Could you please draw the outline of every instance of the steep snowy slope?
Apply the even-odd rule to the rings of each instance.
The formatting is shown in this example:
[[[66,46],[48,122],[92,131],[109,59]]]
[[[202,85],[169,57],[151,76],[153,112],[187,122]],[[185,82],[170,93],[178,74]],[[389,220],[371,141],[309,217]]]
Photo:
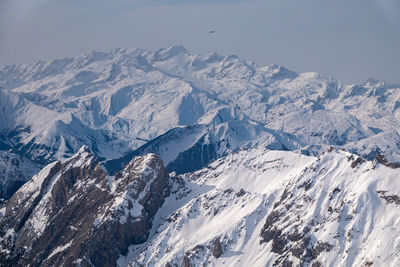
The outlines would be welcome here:
[[[18,155],[5,151],[0,151],[0,202],[2,202],[2,199],[7,199],[12,196],[14,192],[40,170],[43,166]]]
[[[374,161],[369,161],[348,152],[332,148],[318,157],[308,156],[287,151],[274,151],[262,149],[246,149],[230,154],[195,172],[169,177],[160,158],[153,154],[136,157],[121,171],[110,177],[86,146],[76,154],[63,162],[57,161],[47,166],[16,192],[11,199],[0,205],[0,265],[58,266],[62,264],[85,266],[238,266],[398,266],[400,262],[400,186],[397,181],[400,177],[400,165],[390,163],[381,155]]]
[[[304,156],[290,152],[268,151],[259,149],[241,151],[218,160],[204,169],[197,172],[175,177],[170,196],[158,213],[155,220],[159,225],[152,230],[149,240],[145,244],[131,247],[128,256],[119,258],[119,265],[146,266],[291,266],[394,266],[400,265],[400,219],[400,187],[397,181],[400,177],[400,169],[392,169],[373,161],[366,161],[353,154],[333,149],[317,158]]]
[[[126,155],[122,158],[109,161],[105,164],[110,173],[120,169],[135,156],[150,153],[154,153],[160,155],[170,172],[175,172],[178,174],[195,171],[200,169],[216,159],[240,148],[261,147],[277,150],[292,150],[300,148],[299,140],[294,136],[283,132],[266,128],[260,124],[251,121],[238,108],[222,108],[209,115],[210,120],[205,124],[198,124],[181,128],[175,128],[160,136],[150,141],[136,150]]]
[[[3,138],[15,150],[32,158],[47,161],[71,155],[77,151],[81,145],[86,144],[101,158],[117,158],[174,128],[205,124],[216,123],[215,115],[222,109],[236,110],[246,117],[241,126],[245,132],[252,131],[252,122],[268,129],[283,131],[294,136],[296,145],[286,148],[292,150],[301,147],[313,153],[323,145],[346,145],[355,152],[372,157],[378,152],[383,153],[392,161],[399,161],[399,146],[400,90],[397,86],[371,80],[361,85],[347,85],[315,73],[298,74],[276,65],[262,67],[233,55],[225,56],[216,54],[202,55],[191,55],[181,46],[174,46],[154,52],[140,49],[117,49],[107,53],[93,52],[74,58],[68,58],[17,66],[8,66],[0,71],[0,99],[3,109],[1,115],[4,119],[1,126]],[[260,139],[270,139],[270,132],[257,133]],[[251,141],[253,136],[245,135],[238,146]],[[222,127],[235,131],[229,125]],[[358,145],[361,140],[368,145]]]
[[[181,173],[198,170],[214,160],[243,148],[262,147],[270,149],[296,151],[308,155],[317,155],[331,146],[343,147],[372,161],[377,154],[383,154],[391,162],[400,162],[400,86],[372,80],[360,85],[345,85],[333,79],[314,73],[296,73],[277,65],[262,67],[233,55],[224,56],[216,54],[191,55],[181,45],[153,51],[138,49],[116,49],[110,52],[92,52],[81,56],[25,65],[8,66],[0,70],[0,149],[5,149],[42,164],[70,157],[86,144],[101,161],[109,161],[106,165],[111,174],[124,166],[136,155],[143,155],[150,152],[159,154],[170,171]]]

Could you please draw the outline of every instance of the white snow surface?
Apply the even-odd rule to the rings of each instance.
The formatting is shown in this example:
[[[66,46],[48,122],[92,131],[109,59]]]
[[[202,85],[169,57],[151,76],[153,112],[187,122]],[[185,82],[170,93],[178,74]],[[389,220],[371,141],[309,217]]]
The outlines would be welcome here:
[[[0,151],[0,197],[8,197],[11,192],[11,187],[17,183],[23,184],[27,181],[34,175],[43,167],[39,164],[33,162],[28,159],[21,156],[8,151]]]
[[[288,152],[251,149],[243,150],[218,160],[202,170],[174,178],[172,193],[154,219],[154,225],[149,239],[145,244],[131,247],[127,256],[121,256],[118,262],[119,266],[131,265],[164,266],[167,262],[181,266],[184,255],[188,256],[193,266],[247,266],[272,266],[275,261],[285,257],[296,265],[300,263],[300,259],[287,251],[281,255],[271,252],[271,242],[261,242],[261,233],[268,216],[273,212],[283,212],[273,224],[285,234],[296,233],[309,227],[310,248],[319,242],[328,244],[331,249],[320,252],[314,260],[325,266],[362,266],[373,261],[373,266],[398,266],[400,262],[400,217],[399,202],[386,202],[383,196],[400,197],[400,170],[389,168],[371,161],[365,161],[358,164],[352,164],[358,157],[350,153],[339,150],[327,152],[317,158]],[[223,250],[221,257],[216,258],[212,255],[214,240],[220,239]],[[288,243],[287,248],[298,246],[300,241]],[[311,262],[304,261],[302,266],[310,266]]]
[[[221,156],[242,147],[270,146],[268,148],[281,149],[277,142],[290,150],[306,149],[317,154],[326,145],[346,145],[346,149],[365,155],[378,152],[384,153],[390,161],[400,161],[399,148],[400,86],[371,80],[359,85],[348,85],[316,73],[296,73],[277,65],[261,66],[233,55],[208,54],[204,55],[192,55],[181,46],[174,46],[156,51],[128,48],[121,48],[106,52],[91,52],[77,57],[35,62],[31,64],[7,66],[0,70],[0,118],[0,131],[7,133],[1,141],[23,151],[30,159],[47,160],[60,159],[71,156],[83,145],[88,145],[98,157],[117,158],[174,128],[202,124],[212,128],[216,141],[229,142]],[[174,159],[181,149],[185,149],[198,138],[193,135],[182,139],[173,150],[170,146],[164,147],[161,155],[166,164]]]
[[[48,256],[46,260],[50,259],[52,257],[58,253],[59,253],[67,249],[71,246],[72,242],[72,239],[71,241],[64,245],[65,246],[58,247],[52,251],[50,255]]]

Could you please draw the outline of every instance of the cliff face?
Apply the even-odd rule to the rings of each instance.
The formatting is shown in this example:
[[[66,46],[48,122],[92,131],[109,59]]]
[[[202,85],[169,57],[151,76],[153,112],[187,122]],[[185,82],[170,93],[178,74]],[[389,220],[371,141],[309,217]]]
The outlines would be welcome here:
[[[125,168],[114,176],[109,176],[88,149],[84,147],[75,155],[63,163],[58,161],[50,164],[23,186],[2,208],[2,217],[0,221],[0,262],[6,265],[43,266],[69,266],[78,264],[84,266],[93,265],[114,266],[119,256],[127,253],[129,245],[143,243],[147,239],[154,215],[169,194],[168,175],[160,158],[151,154],[133,159]]]

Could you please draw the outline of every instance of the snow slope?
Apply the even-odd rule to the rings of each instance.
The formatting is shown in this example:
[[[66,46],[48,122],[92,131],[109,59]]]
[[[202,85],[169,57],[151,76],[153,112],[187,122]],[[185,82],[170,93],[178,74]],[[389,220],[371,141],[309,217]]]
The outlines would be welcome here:
[[[26,182],[40,170],[43,166],[32,161],[19,155],[5,151],[0,151],[0,202],[2,201],[1,199],[7,199],[13,195],[18,188]]]
[[[53,161],[66,159],[75,154],[81,146],[87,145],[100,161],[106,161],[105,166],[111,175],[120,170],[135,156],[155,153],[161,156],[169,172],[180,174],[198,170],[215,160],[243,148],[262,148],[294,151],[307,155],[317,155],[331,146],[340,147],[371,160],[381,153],[391,162],[400,162],[400,86],[372,80],[360,85],[346,85],[334,79],[315,73],[296,73],[278,65],[261,66],[233,55],[208,54],[204,55],[192,55],[181,46],[173,46],[155,51],[127,48],[121,48],[106,52],[91,52],[77,57],[35,62],[31,64],[7,66],[0,70],[0,150],[6,150],[43,165]],[[21,180],[15,176],[7,180]],[[23,180],[31,178],[28,173]]]
[[[341,149],[331,148],[317,157],[289,151],[267,150],[263,148],[241,149],[217,160],[199,171],[169,176],[160,158],[153,154],[136,157],[114,176],[110,176],[87,147],[83,147],[72,157],[62,162],[57,161],[48,165],[23,186],[7,201],[0,205],[0,264],[13,265],[53,266],[62,264],[84,266],[88,265],[127,266],[365,266],[398,266],[400,262],[400,186],[397,181],[400,177],[400,165],[390,163],[381,155],[373,162]]]
[[[383,153],[392,161],[399,161],[399,141],[400,91],[398,86],[372,80],[360,85],[346,85],[316,73],[296,73],[277,65],[260,66],[232,55],[192,55],[180,45],[154,51],[140,49],[122,48],[107,52],[93,52],[76,57],[23,65],[7,66],[0,71],[0,99],[2,110],[0,109],[2,142],[7,143],[12,149],[33,159],[45,162],[73,155],[82,145],[88,145],[98,157],[109,159],[118,158],[175,128],[198,125],[215,126],[216,143],[234,137],[236,130],[238,137],[230,146],[233,151],[244,145],[255,146],[251,141],[257,136],[257,144],[269,145],[278,142],[277,147],[292,150],[302,150],[316,155],[327,145],[345,146],[354,152],[373,158],[378,153]],[[280,131],[286,133],[286,140],[271,140],[271,131]],[[168,162],[180,151],[175,151],[163,158]],[[177,147],[187,148],[187,142]]]
[[[260,149],[251,149],[240,151],[218,160],[200,171],[175,177],[170,196],[155,217],[158,227],[154,228],[147,242],[142,245],[132,246],[128,255],[120,258],[118,262],[120,266],[130,265],[137,266],[239,266],[333,266],[398,266],[400,262],[400,223],[399,219],[400,187],[396,181],[400,178],[400,169],[392,169],[373,161],[366,161],[351,153],[332,149],[319,157],[310,157],[289,152],[271,151]],[[214,256],[217,241],[221,244],[222,254]]]

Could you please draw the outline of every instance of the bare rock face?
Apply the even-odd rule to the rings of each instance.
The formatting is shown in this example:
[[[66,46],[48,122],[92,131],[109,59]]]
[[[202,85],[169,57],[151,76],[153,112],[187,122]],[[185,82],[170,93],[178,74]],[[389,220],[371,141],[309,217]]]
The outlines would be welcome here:
[[[168,174],[160,158],[151,154],[133,159],[125,168],[113,177],[109,176],[88,149],[84,147],[74,156],[65,162],[55,162],[46,167],[16,192],[3,208],[5,210],[4,215],[0,220],[0,265],[39,266],[73,266],[77,265],[86,266],[115,266],[120,255],[125,255],[130,245],[143,243],[147,240],[153,217],[163,203],[165,197],[169,195],[169,187]]]
[[[186,254],[183,258],[182,263],[182,267],[192,267],[191,261],[190,260],[188,256]]]
[[[220,240],[218,237],[214,242],[213,252],[213,256],[216,258],[219,258],[223,253],[223,252]]]

